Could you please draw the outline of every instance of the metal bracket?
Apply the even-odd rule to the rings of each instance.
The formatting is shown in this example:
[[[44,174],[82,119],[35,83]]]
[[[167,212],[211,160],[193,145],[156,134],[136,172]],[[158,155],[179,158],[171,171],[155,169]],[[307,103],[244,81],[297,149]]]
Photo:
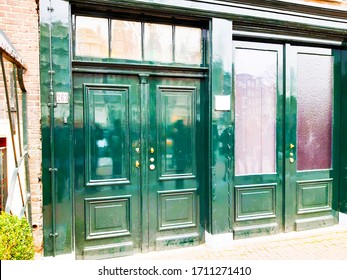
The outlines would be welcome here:
[[[55,102],[54,101],[53,106],[55,109],[57,107],[57,103]],[[52,104],[50,103],[48,103],[47,106],[50,107],[51,107]]]
[[[49,168],[49,172],[57,172],[59,170],[56,168]]]

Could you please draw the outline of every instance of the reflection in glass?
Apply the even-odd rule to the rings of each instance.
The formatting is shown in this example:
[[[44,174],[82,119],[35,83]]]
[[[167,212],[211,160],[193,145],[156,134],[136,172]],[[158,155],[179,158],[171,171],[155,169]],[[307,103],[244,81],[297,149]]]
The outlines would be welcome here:
[[[76,27],[75,50],[75,55],[80,56],[105,57],[109,57],[109,49],[108,45],[109,41],[108,30],[108,19],[80,16],[76,16]]]
[[[112,20],[112,28],[111,57],[116,58],[123,59],[142,60],[141,43],[141,23],[137,22],[120,20]]]
[[[237,175],[246,174],[257,174],[272,173],[276,172],[276,99],[277,77],[277,53],[272,51],[255,50],[247,49],[237,49],[235,60],[236,87],[235,94],[235,171]]]
[[[175,61],[179,63],[194,64],[202,64],[202,33],[201,29],[197,28],[186,27],[176,26],[175,29]]]
[[[144,52],[145,60],[151,61],[164,62],[172,62],[173,58],[172,57],[172,25],[155,24],[149,23],[145,23],[144,38]]]
[[[298,54],[298,82],[297,105],[297,170],[331,169],[332,122],[332,100],[333,78],[333,58],[329,56],[306,54]]]
[[[163,101],[164,103],[162,116],[163,120],[163,124],[162,145],[164,146],[165,156],[163,160],[164,173],[177,174],[192,172],[192,130],[191,126],[192,110],[191,105],[192,99],[191,95],[166,94]]]
[[[123,164],[125,164],[125,130],[124,101],[121,94],[117,94],[113,91],[101,90],[93,90],[90,112],[91,116],[90,138],[91,160],[91,179],[96,180],[122,178],[125,178]]]

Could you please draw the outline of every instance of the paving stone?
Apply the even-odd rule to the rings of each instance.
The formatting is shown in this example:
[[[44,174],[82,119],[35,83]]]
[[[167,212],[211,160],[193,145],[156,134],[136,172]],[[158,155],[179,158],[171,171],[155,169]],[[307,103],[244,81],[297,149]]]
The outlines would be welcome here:
[[[170,260],[236,260],[327,260],[332,259],[347,260],[347,226],[336,225],[328,228],[312,230],[305,232],[293,232],[264,237],[258,237],[247,240],[236,240],[232,245],[225,248],[210,248],[205,244],[195,247],[178,249],[159,252],[153,252],[120,258],[125,260],[130,259],[153,260],[153,259]]]

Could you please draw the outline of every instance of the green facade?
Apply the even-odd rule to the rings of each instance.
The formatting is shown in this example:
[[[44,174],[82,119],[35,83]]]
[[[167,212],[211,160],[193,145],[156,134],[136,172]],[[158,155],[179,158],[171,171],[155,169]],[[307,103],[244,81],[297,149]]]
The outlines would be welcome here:
[[[120,1],[54,1],[42,0],[40,4],[40,53],[41,77],[43,218],[44,222],[44,256],[52,256],[74,252],[78,259],[103,258],[203,243],[206,234],[214,235],[230,233],[230,238],[240,238],[321,227],[338,223],[338,212],[347,212],[346,163],[347,153],[344,143],[347,121],[344,115],[347,57],[343,43],[347,35],[347,24],[340,10],[331,10],[335,17],[327,18],[325,9],[293,4],[290,11],[279,6],[266,7],[271,1],[265,1],[261,8],[253,0],[246,6],[228,1]],[[77,14],[106,18],[135,19],[138,13],[143,13],[145,18],[159,23],[184,24],[201,27],[203,63],[194,66],[181,64],[109,59],[91,59],[74,56],[75,44],[73,16]],[[235,93],[237,81],[235,76],[239,53],[249,50],[256,52],[269,52],[276,56],[276,130],[275,171],[262,174],[237,172],[236,130],[239,120],[235,113],[237,108]],[[297,158],[297,97],[300,87],[300,64],[303,59],[312,58],[332,61],[332,133],[331,166],[313,171],[301,171]],[[97,137],[96,125],[101,122],[94,114],[104,108],[118,112],[121,125],[117,135],[123,135],[122,145],[110,144],[118,153],[123,166],[109,170],[95,167],[96,162],[107,161],[105,156],[99,156],[94,144],[103,139]],[[173,113],[179,101],[186,105],[180,109],[190,122],[180,135],[185,156],[181,168],[167,141],[171,130],[176,131]],[[103,133],[111,144],[114,135],[116,115],[109,113]],[[57,95],[67,96],[68,100],[57,100]],[[161,18],[157,16],[159,10],[167,16]],[[227,104],[227,108],[221,107],[220,100]],[[114,213],[121,213],[116,219]]]

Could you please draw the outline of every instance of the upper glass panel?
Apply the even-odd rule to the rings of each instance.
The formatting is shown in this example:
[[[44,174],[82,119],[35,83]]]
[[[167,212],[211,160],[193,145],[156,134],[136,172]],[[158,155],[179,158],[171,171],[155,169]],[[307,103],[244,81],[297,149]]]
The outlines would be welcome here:
[[[161,120],[162,128],[160,136],[160,141],[163,148],[162,165],[163,169],[161,173],[165,175],[172,174],[184,174],[193,172],[192,164],[193,160],[192,150],[193,151],[192,123],[193,113],[192,106],[193,92],[169,92],[163,91],[161,99]]]
[[[184,27],[180,26],[176,26],[175,33],[175,61],[179,63],[198,64],[202,63],[202,30],[198,28]]]
[[[304,170],[327,169],[331,168],[332,136],[332,101],[333,79],[333,57],[320,55],[308,54],[298,54],[298,81],[297,104],[297,170]]]
[[[269,51],[248,49],[236,49],[235,64],[236,83],[235,98],[235,171],[236,175],[258,174],[268,174],[276,172],[276,122],[277,66],[277,53],[273,51]]]
[[[109,41],[108,24],[108,19],[80,16],[76,16],[76,26],[75,49],[75,55],[78,56],[104,57],[109,57],[109,49],[108,45]]]
[[[202,29],[195,27],[186,27],[169,24],[162,24],[127,20],[123,20],[75,15],[75,22],[74,55],[80,59],[83,57],[92,57],[96,60],[115,59],[137,61],[151,63],[167,63],[172,64],[176,63],[200,66],[203,62],[202,33]]]
[[[144,59],[149,61],[168,62],[173,62],[172,51],[172,25],[155,24],[149,23],[145,23],[144,46]]]
[[[89,129],[90,133],[89,140],[90,175],[90,180],[101,180],[112,179],[127,178],[126,169],[126,163],[129,161],[127,152],[128,150],[128,140],[125,134],[127,130],[127,121],[126,100],[128,92],[125,90],[116,90],[90,89],[89,92]]]
[[[112,20],[112,26],[111,57],[114,58],[125,59],[138,60],[142,60],[141,41],[141,23],[137,22],[120,20]]]

